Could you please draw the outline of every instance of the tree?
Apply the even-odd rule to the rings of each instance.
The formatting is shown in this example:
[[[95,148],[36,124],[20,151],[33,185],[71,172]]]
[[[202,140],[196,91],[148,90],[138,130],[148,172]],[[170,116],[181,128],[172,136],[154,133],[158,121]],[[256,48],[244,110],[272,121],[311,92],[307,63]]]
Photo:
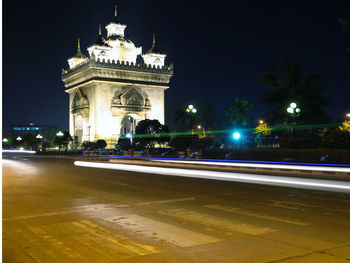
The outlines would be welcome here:
[[[243,126],[247,125],[247,124],[250,120],[248,113],[248,111],[252,109],[253,105],[248,103],[248,101],[239,99],[237,97],[231,107],[226,109],[226,114],[225,114],[233,125],[237,124]]]
[[[66,147],[67,147],[68,143],[72,141],[72,138],[68,131],[63,131],[63,135],[57,135],[57,133],[54,139],[54,144],[60,147],[59,148],[60,150],[62,145]]]
[[[281,64],[273,68],[265,74],[254,79],[259,85],[264,85],[266,89],[262,94],[260,98],[260,101],[268,106],[269,110],[265,117],[271,123],[286,123],[289,117],[286,109],[291,102],[295,102],[301,110],[300,114],[294,121],[304,123],[318,123],[328,121],[328,118],[325,109],[329,106],[330,102],[322,93],[328,88],[320,83],[324,77],[320,74],[315,74],[303,79],[301,75],[302,67],[298,61],[292,59]]]
[[[164,146],[165,143],[169,142],[170,138],[167,134],[169,132],[169,128],[165,125],[161,124],[158,120],[151,120],[147,119],[139,122],[136,128],[135,134],[138,135],[142,135],[140,136],[136,136],[134,140],[134,144],[139,148],[149,148],[153,149],[154,148],[156,144],[163,146]]]
[[[96,145],[98,149],[106,149],[104,148],[108,145],[107,144],[105,140],[100,139],[96,141]]]
[[[252,133],[255,135],[255,139],[254,137],[255,142],[259,145],[261,145],[267,142],[269,137],[271,134],[271,132],[272,128],[265,123],[262,123],[257,126]]]
[[[218,124],[218,117],[217,115],[215,106],[210,102],[208,101],[203,101],[198,104],[198,111],[200,114],[198,115],[201,126],[207,130],[209,130],[217,128]]]
[[[35,136],[31,133],[26,133],[28,134],[24,134],[22,138],[23,140],[24,145],[30,149],[33,149],[34,146],[36,146],[36,140]]]
[[[175,108],[175,123],[181,127],[181,130],[184,130],[183,127],[190,127],[191,130],[193,125],[193,124],[200,119],[200,114],[198,110],[196,113],[191,112],[193,111],[188,112],[186,111],[186,107]]]

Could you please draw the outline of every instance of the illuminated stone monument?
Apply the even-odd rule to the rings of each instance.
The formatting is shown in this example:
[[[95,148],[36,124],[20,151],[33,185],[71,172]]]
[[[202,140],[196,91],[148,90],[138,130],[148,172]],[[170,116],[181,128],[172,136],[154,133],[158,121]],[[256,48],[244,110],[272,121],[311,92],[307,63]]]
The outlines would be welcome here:
[[[166,55],[157,50],[154,35],[152,48],[143,55],[141,47],[137,47],[128,39],[124,35],[126,25],[120,24],[117,20],[117,14],[115,11],[115,20],[106,26],[107,32],[107,39],[103,38],[100,27],[98,40],[87,49],[90,56],[85,56],[80,49],[80,43],[78,39],[78,47],[76,55],[68,60],[69,70],[62,69],[62,79],[65,84],[66,91],[69,95],[69,130],[76,143],[80,144],[85,141],[94,141],[100,139],[105,139],[109,147],[113,147],[121,135],[134,134],[135,128],[138,122],[145,119],[156,119],[164,124],[164,91],[169,88],[169,83],[173,73],[173,65],[168,66],[164,64]],[[136,59],[141,55],[144,62],[139,64]]]

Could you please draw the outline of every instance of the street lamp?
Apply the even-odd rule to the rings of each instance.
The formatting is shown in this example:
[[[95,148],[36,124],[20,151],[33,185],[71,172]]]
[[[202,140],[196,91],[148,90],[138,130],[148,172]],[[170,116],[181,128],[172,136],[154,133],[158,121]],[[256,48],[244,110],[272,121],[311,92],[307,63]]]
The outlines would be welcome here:
[[[196,108],[195,109],[193,105],[189,105],[186,110],[186,111],[189,115],[190,121],[190,131],[192,131],[193,119],[192,113],[193,114],[197,113],[197,109]]]
[[[348,118],[350,118],[350,113],[347,113],[346,116]]]
[[[39,134],[35,137],[38,139],[42,139],[43,137]]]
[[[22,139],[19,135],[16,139],[18,141],[22,141]]]
[[[6,143],[8,142],[8,139],[6,138],[5,137],[2,141]]]
[[[265,122],[263,120],[259,120],[259,124],[263,124]]]
[[[56,135],[60,137],[64,135],[60,130]]]
[[[289,104],[291,105],[287,108],[287,111],[290,115],[293,120],[300,115],[301,109],[296,106],[298,105],[294,102],[293,102]],[[291,129],[291,133],[293,133],[293,125],[296,123],[292,123]]]

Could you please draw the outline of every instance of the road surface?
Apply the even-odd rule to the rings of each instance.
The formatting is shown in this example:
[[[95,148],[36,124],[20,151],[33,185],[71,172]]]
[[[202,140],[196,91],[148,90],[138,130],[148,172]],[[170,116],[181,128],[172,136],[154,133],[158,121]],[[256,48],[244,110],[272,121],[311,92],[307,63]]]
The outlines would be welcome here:
[[[283,263],[302,262],[350,262],[350,194],[230,182],[139,173],[133,172],[80,167],[73,166],[73,160],[64,160],[13,156],[3,160],[3,262],[51,262],[132,262],[142,263],[149,262],[175,263],[198,262],[259,262],[279,262]]]

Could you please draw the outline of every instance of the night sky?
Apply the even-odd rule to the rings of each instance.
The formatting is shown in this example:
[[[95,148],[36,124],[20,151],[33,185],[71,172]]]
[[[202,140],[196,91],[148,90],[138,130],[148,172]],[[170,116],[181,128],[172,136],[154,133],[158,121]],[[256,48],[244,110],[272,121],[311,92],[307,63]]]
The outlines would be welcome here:
[[[343,54],[346,38],[350,36],[350,31],[344,33],[337,19],[350,16],[350,1],[172,1],[94,0],[78,1],[16,1],[4,0],[3,5],[3,125],[5,129],[14,124],[25,124],[32,122],[43,125],[56,125],[62,128],[68,128],[68,95],[61,80],[61,68],[68,68],[67,59],[76,54],[77,38],[81,39],[82,51],[87,55],[87,47],[97,40],[99,23],[103,25],[103,35],[106,36],[105,26],[114,19],[114,4],[117,4],[119,21],[127,26],[125,34],[137,46],[142,46],[144,52],[151,47],[153,33],[156,33],[156,40],[158,48],[167,54],[166,64],[174,63],[175,74],[171,82],[171,88],[166,91],[166,118],[171,119],[171,105],[195,103],[201,100],[209,100],[216,105],[219,113],[223,114],[225,108],[229,107],[236,97],[248,100],[256,106],[251,112],[254,118],[259,118],[265,109],[256,101],[264,88],[251,82],[252,79],[264,73],[273,66],[292,58],[299,60],[304,66],[305,75],[316,73],[323,73],[329,89],[327,93],[333,104],[329,107],[329,115],[336,121],[343,119],[346,112],[350,112],[350,83],[345,81],[350,77],[350,56],[344,58]]]

